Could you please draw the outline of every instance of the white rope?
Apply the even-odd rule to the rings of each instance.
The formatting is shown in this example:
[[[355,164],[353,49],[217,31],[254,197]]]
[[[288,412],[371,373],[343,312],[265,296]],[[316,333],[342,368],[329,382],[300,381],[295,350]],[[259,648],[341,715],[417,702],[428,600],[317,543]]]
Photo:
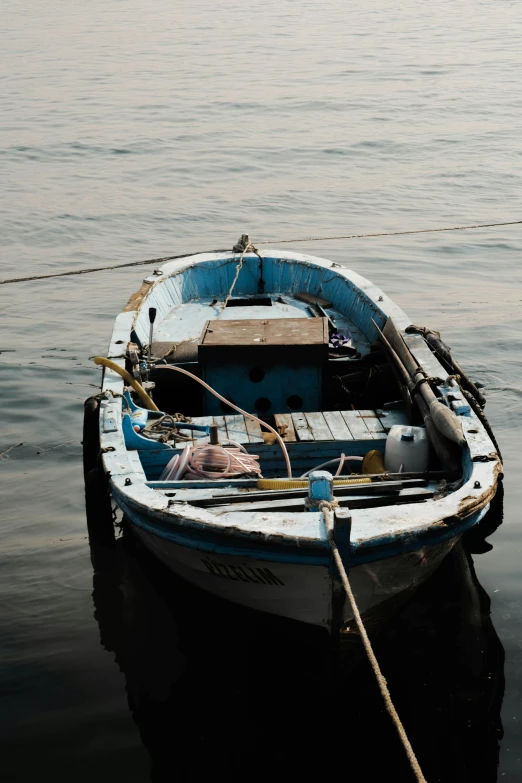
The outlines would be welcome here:
[[[374,673],[388,712],[391,717],[404,748],[414,774],[418,783],[427,783],[405,730],[393,703],[387,684],[374,653],[355,600],[350,583],[334,538],[334,517],[333,508],[335,504],[323,500],[318,506],[324,515],[327,531],[329,544],[343,583],[365,650]]]
[[[248,252],[257,252],[252,242],[247,242],[242,252],[236,267],[235,274],[233,281],[226,297],[222,305],[220,315],[219,313],[218,319],[222,315],[231,297],[237,281],[240,272],[243,265],[244,256]]]

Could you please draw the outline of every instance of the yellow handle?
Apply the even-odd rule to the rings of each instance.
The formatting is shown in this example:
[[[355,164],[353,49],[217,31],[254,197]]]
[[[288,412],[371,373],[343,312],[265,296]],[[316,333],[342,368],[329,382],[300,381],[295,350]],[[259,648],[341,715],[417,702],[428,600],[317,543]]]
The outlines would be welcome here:
[[[118,374],[134,389],[141,399],[148,410],[159,411],[158,408],[139,382],[135,379],[123,368],[111,360],[104,357],[96,356],[98,357],[94,357],[94,363],[109,368]]]

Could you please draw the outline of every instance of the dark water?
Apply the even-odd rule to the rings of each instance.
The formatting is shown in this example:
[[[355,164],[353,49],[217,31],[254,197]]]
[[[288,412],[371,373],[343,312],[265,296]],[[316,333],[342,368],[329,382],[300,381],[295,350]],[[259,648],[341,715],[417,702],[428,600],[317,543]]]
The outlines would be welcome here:
[[[268,0],[254,7],[229,0],[145,4],[136,0],[81,3],[35,0],[30,4],[8,3],[3,8],[0,225],[2,278],[109,264],[230,245],[245,230],[254,240],[430,227],[522,218],[522,154],[520,78],[521,11],[517,2],[300,3]],[[329,769],[352,779],[411,779],[364,661],[353,674],[335,666],[320,634],[273,620],[259,619],[195,593],[154,567],[125,540],[93,570],[86,531],[81,462],[82,403],[100,379],[88,357],[105,351],[114,317],[143,276],[138,269],[0,287],[0,356],[2,420],[0,435],[0,515],[1,773],[5,780],[150,780],[186,779],[206,773],[245,777],[307,774],[311,769]],[[457,553],[379,638],[379,658],[429,781],[522,780],[521,700],[522,624],[520,439],[522,416],[520,229],[513,227],[458,233],[297,245],[295,249],[326,256],[363,274],[384,288],[416,322],[440,329],[461,363],[487,388],[487,412],[503,451],[506,474],[502,524],[488,537],[471,541],[472,573]],[[499,525],[501,510],[497,504],[485,533]]]

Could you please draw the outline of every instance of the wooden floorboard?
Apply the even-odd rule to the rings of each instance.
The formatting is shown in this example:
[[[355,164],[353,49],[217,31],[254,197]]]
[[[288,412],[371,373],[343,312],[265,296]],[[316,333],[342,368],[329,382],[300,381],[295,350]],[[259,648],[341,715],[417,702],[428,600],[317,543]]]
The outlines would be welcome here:
[[[264,443],[261,426],[255,421],[246,417],[245,418],[245,424],[246,428],[249,438],[249,443]]]
[[[366,425],[364,418],[361,418],[359,411],[341,411],[343,418],[353,436],[354,440],[370,440],[374,438]]]
[[[313,435],[314,440],[319,441],[325,441],[334,440],[333,436],[330,430],[322,412],[316,412],[306,413],[305,411],[305,417],[309,427]]]
[[[384,439],[391,426],[398,424],[407,424],[407,416],[402,410],[378,410],[307,412],[298,412],[274,415],[276,427],[283,430],[283,438],[286,442],[313,441],[317,442]],[[264,443],[263,430],[257,422],[239,415],[198,417],[193,419],[193,423],[207,425],[213,423],[218,425],[219,440],[232,440],[242,444],[251,443]],[[197,441],[208,440],[208,436],[188,430],[181,430]]]
[[[293,413],[291,414],[297,438],[300,441],[313,441],[314,437],[309,427],[304,414],[302,413]]]
[[[363,420],[371,434],[372,438],[377,439],[381,438],[385,435],[385,431],[375,411],[371,410],[359,410],[358,413]]]
[[[393,425],[408,425],[408,418],[406,412],[401,410],[386,410],[378,409],[376,412],[383,428],[387,433]]]
[[[334,439],[341,441],[353,440],[353,436],[348,427],[340,411],[328,411],[323,414]]]
[[[241,444],[248,443],[249,441],[249,436],[246,428],[245,417],[240,414],[235,415],[224,416],[226,425],[228,437],[231,440]]]
[[[276,428],[285,442],[294,442],[297,440],[293,422],[292,419],[291,414],[275,414]]]

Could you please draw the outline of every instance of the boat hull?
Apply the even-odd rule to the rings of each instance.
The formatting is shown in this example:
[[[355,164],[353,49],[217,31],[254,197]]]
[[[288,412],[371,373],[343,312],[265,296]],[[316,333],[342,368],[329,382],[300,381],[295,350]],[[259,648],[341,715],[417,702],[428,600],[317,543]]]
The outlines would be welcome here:
[[[195,586],[219,597],[249,608],[324,628],[331,632],[351,627],[353,615],[332,563],[317,565],[286,562],[241,554],[216,554],[176,543],[152,532],[139,520],[128,517],[133,531],[146,548],[174,573]],[[386,607],[396,606],[431,576],[460,537],[456,536],[443,542],[375,561],[358,564],[349,570],[349,577],[359,610],[363,617],[372,617],[372,626],[389,615]]]

